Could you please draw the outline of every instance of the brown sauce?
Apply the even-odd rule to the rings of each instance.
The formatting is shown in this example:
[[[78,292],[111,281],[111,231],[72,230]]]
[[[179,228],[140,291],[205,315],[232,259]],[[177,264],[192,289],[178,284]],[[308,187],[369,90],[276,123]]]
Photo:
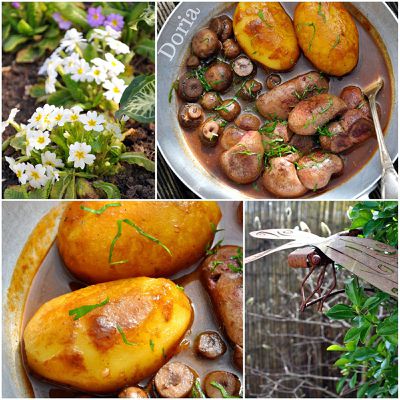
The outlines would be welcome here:
[[[379,35],[365,17],[351,4],[347,4],[347,8],[354,18],[359,34],[359,60],[357,66],[350,74],[340,78],[330,77],[330,86],[329,93],[339,96],[342,89],[347,86],[354,85],[363,88],[376,80],[379,76],[383,78],[384,86],[377,97],[378,102],[381,112],[380,119],[383,131],[385,132],[389,122],[392,108],[393,84],[392,72],[387,54]],[[184,136],[191,150],[202,165],[210,174],[229,186],[238,190],[251,197],[258,198],[272,198],[276,197],[263,187],[261,177],[251,184],[243,185],[236,184],[226,177],[219,165],[219,159],[224,150],[220,145],[210,148],[202,145],[196,131],[187,131],[183,130]],[[377,149],[376,137],[372,137],[357,146],[351,148],[340,154],[344,162],[344,171],[341,176],[332,178],[328,186],[315,192],[310,191],[302,198],[309,198],[335,188],[348,180],[364,167]],[[282,83],[297,76],[316,69],[302,53],[293,70],[286,72],[278,73],[282,79]],[[259,66],[256,77],[263,85],[262,93],[266,91],[266,78],[272,71],[267,71]],[[248,102],[238,99],[243,112],[251,112],[261,117],[255,110],[255,102]],[[280,3],[292,19],[296,3]],[[235,87],[222,95],[223,100],[235,97]],[[236,7],[232,5],[221,13],[232,16]],[[185,71],[185,58],[182,62],[183,66],[181,73]],[[184,102],[178,99],[178,106]],[[360,187],[360,192],[365,188]]]
[[[186,333],[170,360],[183,362],[190,367],[202,383],[209,372],[220,370],[231,372],[238,376],[243,384],[243,376],[242,371],[238,370],[233,363],[233,351],[215,314],[212,304],[206,291],[201,284],[198,268],[203,260],[170,278],[179,285],[184,287],[185,292],[191,301],[194,312],[194,316],[191,327]],[[26,300],[21,323],[21,337],[26,325],[40,306],[53,298],[69,292],[75,291],[87,285],[75,279],[65,267],[59,254],[55,242],[48,241],[47,254],[41,263],[26,294]],[[29,369],[24,358],[23,341],[20,337],[20,349],[23,364],[32,389],[32,397],[49,398],[117,397],[118,393],[101,394],[87,393],[50,382],[32,373]],[[196,355],[193,344],[197,335],[205,331],[214,331],[218,332],[227,345],[228,349],[225,354],[214,360],[209,360]],[[229,244],[229,236],[241,236],[241,228],[236,220],[237,210],[237,203],[232,203],[231,207],[222,206],[223,218],[220,224],[225,224],[226,232],[226,244]],[[138,384],[152,397],[157,397],[152,384],[153,375]],[[24,255],[29,258],[31,249]]]

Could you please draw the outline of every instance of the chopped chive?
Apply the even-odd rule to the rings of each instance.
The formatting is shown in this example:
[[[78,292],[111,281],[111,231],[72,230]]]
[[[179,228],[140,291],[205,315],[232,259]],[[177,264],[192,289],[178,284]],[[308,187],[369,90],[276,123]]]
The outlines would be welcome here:
[[[212,232],[215,234],[218,232],[223,231],[225,230],[223,229],[217,229],[217,227],[212,221],[210,224]]]
[[[97,304],[91,305],[85,305],[74,309],[69,311],[69,316],[74,316],[73,321],[77,320],[90,312],[95,309],[106,305],[109,301],[109,297],[108,297],[102,302]]]
[[[151,350],[153,353],[154,351],[155,343],[154,343],[152,339],[151,338],[149,342]]]
[[[219,383],[215,381],[211,381],[213,382],[209,383],[220,391],[223,398],[239,398],[239,397],[231,395],[227,392],[224,386]]]
[[[195,398],[206,398],[206,397],[201,387],[200,381],[199,378],[196,378],[194,385],[192,389],[192,397]]]
[[[91,212],[91,213],[99,215],[103,213],[110,207],[119,207],[122,205],[119,203],[111,203],[104,205],[104,206],[97,210],[81,205],[81,207],[80,208],[85,211]]]
[[[184,291],[184,287],[177,284],[176,285],[176,286],[179,290]]]
[[[132,346],[137,345],[137,343],[135,343],[128,341],[124,332],[122,328],[118,325],[116,325],[116,327],[122,338],[124,343],[127,345]]]
[[[167,359],[167,354],[166,356],[165,350],[166,349],[162,348],[162,355],[164,359]]]

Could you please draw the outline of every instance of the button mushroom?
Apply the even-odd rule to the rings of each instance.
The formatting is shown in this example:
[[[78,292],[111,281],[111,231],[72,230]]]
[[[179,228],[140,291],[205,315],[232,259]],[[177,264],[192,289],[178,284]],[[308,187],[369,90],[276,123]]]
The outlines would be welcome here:
[[[226,150],[230,149],[232,147],[238,143],[243,137],[246,133],[246,131],[242,130],[237,127],[233,125],[229,125],[224,131],[220,139],[220,143],[222,148]]]
[[[208,374],[205,379],[204,384],[204,389],[207,397],[212,398],[220,398],[225,397],[223,392],[225,391],[229,396],[236,397],[240,395],[241,384],[239,378],[235,375],[229,372],[225,371],[215,371]]]
[[[199,137],[201,142],[205,145],[211,147],[215,146],[217,143],[219,135],[220,126],[217,121],[216,121],[211,118],[204,122],[199,132]]]
[[[217,358],[221,356],[226,352],[227,348],[226,344],[225,344],[220,335],[216,332],[210,331],[206,331],[198,335],[196,339],[194,344],[196,353],[204,357],[209,359],[213,359]]]
[[[186,62],[186,66],[189,68],[196,68],[200,65],[200,61],[198,57],[195,55],[193,54],[189,56]]]
[[[262,85],[259,81],[252,79],[249,80],[248,79],[244,85],[243,85],[239,91],[238,96],[242,99],[248,101],[254,100],[260,92],[262,89]]]
[[[118,394],[119,399],[120,398],[148,398],[148,396],[147,394],[142,388],[138,387],[128,387],[124,389]]]
[[[343,170],[344,166],[342,159],[337,155],[320,151],[316,151],[301,158],[298,163],[299,168],[298,172],[298,176],[301,182],[307,189],[315,191],[324,187],[327,186],[332,176],[340,174]]]
[[[221,48],[221,44],[216,33],[210,29],[205,28],[198,31],[194,36],[192,40],[192,51],[195,55],[201,59],[205,59],[212,56],[218,52]]]
[[[212,92],[205,92],[200,101],[200,103],[204,109],[208,111],[212,110],[221,104],[221,99],[219,95],[215,92],[211,91]]]
[[[256,115],[247,113],[243,113],[238,116],[235,120],[235,124],[241,129],[245,130],[246,131],[251,131],[251,130],[255,131],[259,129],[261,124],[261,121]]]
[[[232,68],[236,75],[242,78],[247,78],[255,74],[256,72],[256,67],[253,63],[248,57],[244,56],[240,56],[234,60],[232,64]]]
[[[295,198],[304,195],[308,190],[299,179],[297,173],[294,163],[297,159],[292,157],[289,161],[286,157],[277,157],[269,160],[269,164],[264,173],[262,178],[263,186],[271,193],[282,198]]]
[[[241,49],[238,43],[233,39],[228,39],[224,41],[222,45],[223,51],[224,54],[227,59],[233,59],[237,57],[238,57],[241,52]]]
[[[219,92],[224,92],[229,89],[233,81],[233,73],[231,68],[229,64],[219,61],[212,65],[208,68],[204,75],[205,79],[212,89],[213,90]]]
[[[269,90],[271,90],[275,87],[279,85],[281,82],[281,77],[277,74],[271,74],[267,76],[266,81],[266,85]]]
[[[264,150],[260,134],[256,131],[248,131],[238,143],[223,153],[220,158],[220,165],[225,174],[233,181],[240,184],[250,183],[256,180],[262,171]]]
[[[228,99],[223,101],[221,105],[215,108],[215,109],[223,119],[230,122],[232,121],[240,114],[241,110],[240,104],[234,99]]]
[[[156,374],[154,381],[156,389],[160,396],[166,398],[184,398],[189,397],[195,380],[194,374],[188,366],[180,362],[170,362],[163,366]]]
[[[183,100],[191,102],[195,102],[199,99],[202,94],[204,90],[202,85],[199,79],[195,77],[188,74],[184,74],[179,78],[178,91],[178,96]]]
[[[204,117],[204,113],[200,105],[196,103],[187,103],[189,104],[184,104],[179,108],[178,115],[178,120],[181,126],[184,128],[192,129],[200,126],[203,121]]]
[[[209,28],[216,33],[216,34],[221,41],[224,41],[231,37],[233,33],[233,26],[232,21],[227,15],[223,15],[214,18],[210,21]]]

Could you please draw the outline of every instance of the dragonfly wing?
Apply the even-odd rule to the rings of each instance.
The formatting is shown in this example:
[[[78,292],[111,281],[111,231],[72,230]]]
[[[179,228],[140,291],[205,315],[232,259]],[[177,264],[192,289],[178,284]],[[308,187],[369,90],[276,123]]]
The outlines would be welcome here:
[[[284,240],[304,240],[315,241],[320,242],[318,241],[326,240],[314,234],[308,232],[292,229],[269,229],[265,230],[255,231],[249,233],[252,237],[261,239]]]
[[[317,247],[325,254],[335,262],[366,281],[393,296],[398,297],[398,254],[397,249],[371,239],[345,236],[338,236],[333,239],[326,242]]]

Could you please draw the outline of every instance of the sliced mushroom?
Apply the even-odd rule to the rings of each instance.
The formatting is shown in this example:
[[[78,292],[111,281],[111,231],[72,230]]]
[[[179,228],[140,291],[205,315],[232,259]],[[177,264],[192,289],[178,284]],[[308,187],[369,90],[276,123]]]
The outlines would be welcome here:
[[[200,101],[200,103],[205,110],[210,111],[212,110],[221,104],[221,100],[219,95],[215,92],[211,91],[212,92],[205,92]]]
[[[271,74],[267,76],[266,81],[266,85],[269,90],[271,90],[280,84],[282,80],[281,81],[281,77],[277,74]]]
[[[207,28],[204,28],[197,32],[194,36],[192,40],[192,51],[195,55],[201,59],[205,59],[212,56],[218,52],[221,47],[221,43],[218,38],[215,32]]]
[[[157,373],[154,380],[155,386],[158,393],[161,397],[168,398],[184,398],[189,397],[195,380],[194,374],[188,366],[180,362],[170,362],[163,366]]]
[[[202,94],[204,90],[202,85],[199,79],[195,77],[185,74],[179,78],[178,90],[178,94],[181,99],[191,102],[195,102],[199,99]]]
[[[253,63],[248,57],[244,56],[240,56],[234,60],[232,64],[232,68],[236,75],[242,78],[247,78],[255,74],[256,72],[256,67]]]
[[[215,359],[221,356],[226,352],[227,348],[226,344],[225,344],[220,335],[216,332],[210,331],[206,331],[197,336],[196,340],[194,345],[196,353],[206,358],[211,359]]]
[[[223,119],[230,122],[234,120],[240,113],[241,111],[241,107],[239,103],[234,99],[228,99],[223,101],[221,105],[216,108],[216,110]]]
[[[204,113],[201,106],[196,103],[189,103],[181,105],[181,106],[178,112],[178,120],[181,126],[184,128],[192,129],[200,126],[204,119]]]
[[[239,97],[244,100],[250,101],[255,99],[262,89],[262,83],[254,79],[251,79],[246,81],[246,82],[240,90],[238,94]]]
[[[205,73],[204,77],[207,82],[213,90],[222,93],[229,89],[233,81],[233,73],[231,68],[229,64],[222,62],[218,61],[209,67]]]
[[[204,389],[207,397],[212,398],[220,398],[225,397],[223,391],[224,389],[228,395],[233,397],[237,397],[240,393],[241,385],[239,378],[235,375],[229,372],[225,371],[215,371],[208,374],[205,379],[204,384]],[[223,387],[222,392],[220,387]]]

